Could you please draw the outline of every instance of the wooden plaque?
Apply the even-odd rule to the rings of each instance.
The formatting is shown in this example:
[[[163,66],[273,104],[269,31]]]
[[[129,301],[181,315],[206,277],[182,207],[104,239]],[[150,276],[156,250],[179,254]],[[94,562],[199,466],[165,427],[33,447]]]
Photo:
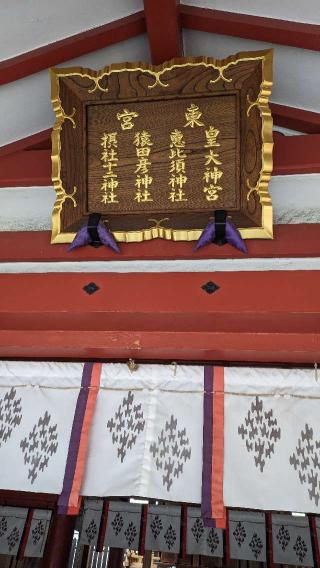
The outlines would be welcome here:
[[[139,63],[112,65],[98,72],[79,68],[55,69],[51,70],[53,106],[56,116],[52,137],[52,177],[57,196],[53,212],[52,243],[72,242],[75,234],[90,213],[101,213],[105,222],[118,241],[135,242],[159,237],[176,240],[196,240],[216,209],[225,209],[244,238],[272,238],[272,208],[268,188],[272,167],[272,119],[268,104],[272,83],[272,50],[253,53],[241,53],[222,61],[203,57],[176,59],[157,67]]]

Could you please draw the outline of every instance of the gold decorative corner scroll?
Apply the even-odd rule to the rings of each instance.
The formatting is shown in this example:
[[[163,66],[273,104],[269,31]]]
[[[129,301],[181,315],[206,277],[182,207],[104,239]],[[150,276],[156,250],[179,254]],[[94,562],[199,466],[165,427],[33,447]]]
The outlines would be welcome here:
[[[94,83],[94,87],[88,90],[88,93],[94,93],[97,89],[105,93],[107,93],[109,90],[110,89],[101,87],[100,83],[100,79],[101,81],[102,77],[90,77],[91,79]]]
[[[68,120],[71,122],[74,129],[76,128],[76,123],[74,119],[75,114],[76,112],[76,110],[73,106],[73,110],[71,114],[69,115],[64,112],[62,108],[62,110],[64,119],[65,120],[63,121]]]
[[[249,190],[246,197],[247,201],[249,201],[252,194],[255,192],[259,195],[259,184],[257,184],[254,186],[251,185],[249,179],[246,180],[246,185]]]
[[[165,88],[169,86],[169,84],[167,83],[163,83],[160,79],[160,75],[161,77],[162,72],[156,72],[153,74],[156,80],[153,85],[148,85],[148,89],[152,89],[159,85],[160,86]],[[165,72],[164,70],[163,72]]]
[[[218,75],[217,78],[210,80],[210,83],[213,84],[217,83],[220,79],[224,81],[229,83],[233,81],[232,80],[231,78],[227,78],[224,76],[224,72],[229,66],[230,65],[234,63],[229,63],[229,64],[219,67],[219,66],[214,68],[218,71]]]
[[[65,112],[62,106],[59,94],[59,78],[52,70],[51,74],[52,94],[52,103],[56,118],[51,137],[52,141],[52,152],[51,156],[52,164],[52,178],[53,184],[56,194],[56,198],[52,215],[52,236],[51,243],[59,242],[59,236],[61,233],[61,213],[63,205],[68,198],[72,201],[74,208],[78,206],[75,197],[78,188],[74,186],[72,193],[68,193],[63,186],[61,178],[61,160],[60,156],[61,146],[60,134],[63,123],[67,120],[72,124],[73,129],[77,128],[74,117],[77,110],[73,107],[72,113],[69,115]],[[74,239],[72,237],[68,243]]]
[[[250,97],[247,93],[247,101],[249,104],[249,105],[246,112],[247,117],[249,117],[252,109],[259,106],[259,95],[258,97],[255,101],[251,101]]]

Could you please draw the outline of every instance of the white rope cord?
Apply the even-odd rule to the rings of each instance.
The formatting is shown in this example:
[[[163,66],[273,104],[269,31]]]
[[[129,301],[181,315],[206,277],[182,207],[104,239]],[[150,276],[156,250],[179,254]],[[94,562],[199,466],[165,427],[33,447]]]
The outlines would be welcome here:
[[[290,393],[264,393],[260,392],[244,393],[232,391],[222,391],[220,390],[206,391],[202,389],[184,389],[180,390],[155,387],[154,388],[148,387],[136,387],[132,386],[128,387],[93,386],[84,387],[82,386],[62,386],[60,387],[44,385],[38,385],[22,384],[14,385],[11,384],[7,385],[0,385],[0,389],[17,388],[21,388],[41,390],[68,390],[79,391],[82,389],[102,390],[118,392],[123,392],[132,391],[137,392],[148,391],[152,392],[157,391],[178,394],[221,394],[230,396],[255,397],[281,398],[290,399],[288,398],[301,399],[320,400],[320,384],[319,387],[319,395],[306,395]]]

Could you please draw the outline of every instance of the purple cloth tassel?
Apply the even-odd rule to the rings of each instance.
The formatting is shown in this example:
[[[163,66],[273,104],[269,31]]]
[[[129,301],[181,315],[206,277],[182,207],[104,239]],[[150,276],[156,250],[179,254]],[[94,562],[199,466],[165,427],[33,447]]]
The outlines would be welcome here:
[[[120,249],[118,245],[110,231],[106,227],[102,221],[99,221],[97,228],[98,233],[101,243],[110,248],[115,252],[120,253]],[[68,251],[71,251],[75,249],[80,247],[85,246],[91,243],[91,239],[86,225],[79,229],[72,243],[68,246]]]
[[[90,244],[90,239],[91,241],[86,225],[81,228],[78,231],[74,239],[68,248],[68,251]]]
[[[227,242],[242,252],[247,254],[247,247],[238,230],[228,219],[226,222],[226,228],[225,237]],[[211,221],[205,228],[199,238],[193,250],[197,250],[201,248],[210,243],[212,243],[215,237],[215,222]]]
[[[120,253],[120,249],[112,234],[106,227],[102,221],[100,221],[97,227],[98,233],[100,240],[105,246],[109,246],[114,252]]]
[[[226,238],[227,242],[239,250],[244,253],[247,253],[247,247],[238,230],[231,222],[227,220],[226,223]]]

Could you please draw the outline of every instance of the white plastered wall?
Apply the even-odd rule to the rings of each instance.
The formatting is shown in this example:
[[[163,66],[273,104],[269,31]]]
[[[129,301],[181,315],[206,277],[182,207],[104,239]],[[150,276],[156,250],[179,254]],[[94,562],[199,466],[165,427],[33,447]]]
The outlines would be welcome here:
[[[10,58],[56,41],[124,17],[143,9],[143,0],[5,0],[0,1],[0,61]]]
[[[272,198],[274,213],[274,224],[320,223],[320,174],[306,174],[302,175],[273,176],[270,183],[270,193]],[[53,187],[36,187],[32,188],[0,188],[0,231],[51,230],[51,215],[55,198],[55,193]]]
[[[46,129],[51,128],[54,122],[54,115],[51,107],[50,96],[50,72],[46,70],[0,87],[0,112],[2,116],[0,132],[0,147],[7,144]],[[64,63],[61,67],[80,66],[98,69],[112,63],[127,61],[149,61],[150,57],[147,39],[145,35],[141,35]]]

